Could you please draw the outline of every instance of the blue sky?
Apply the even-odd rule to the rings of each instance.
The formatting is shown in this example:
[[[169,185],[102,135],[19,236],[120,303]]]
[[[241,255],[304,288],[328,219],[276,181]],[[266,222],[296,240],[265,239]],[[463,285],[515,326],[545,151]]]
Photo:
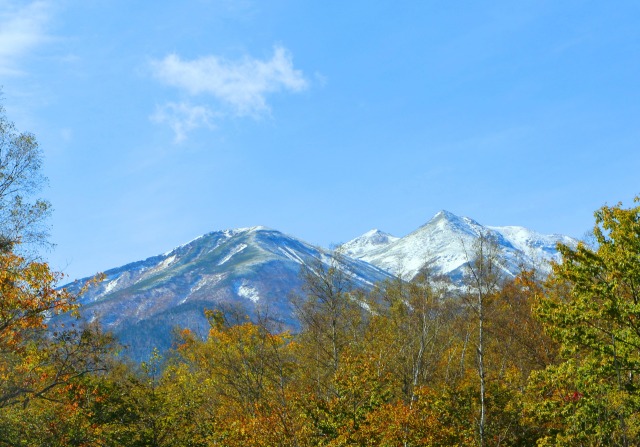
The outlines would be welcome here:
[[[201,0],[136,2],[117,0],[0,1],[0,81],[6,113],[20,129],[35,133],[43,150],[49,187],[41,194],[53,203],[52,240],[57,246],[46,258],[73,279],[160,253],[208,231],[263,224],[323,246],[344,242],[374,227],[401,237],[424,223],[442,208],[489,225],[521,225],[543,232],[583,236],[593,225],[593,211],[606,203],[627,202],[639,193],[640,142],[640,3],[564,1],[375,1],[328,2],[297,0]]]

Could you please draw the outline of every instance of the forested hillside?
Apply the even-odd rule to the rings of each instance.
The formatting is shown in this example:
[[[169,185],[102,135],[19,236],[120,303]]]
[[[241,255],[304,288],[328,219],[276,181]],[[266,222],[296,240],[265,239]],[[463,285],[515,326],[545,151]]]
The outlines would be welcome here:
[[[59,446],[423,446],[638,445],[640,439],[638,376],[640,362],[640,206],[628,208],[618,205],[596,211],[593,245],[561,246],[562,259],[545,279],[531,269],[514,278],[502,278],[492,238],[481,238],[473,249],[465,293],[434,287],[427,274],[410,281],[388,281],[367,294],[353,287],[349,273],[337,257],[333,263],[308,266],[301,271],[304,294],[291,299],[303,328],[297,333],[282,332],[265,317],[257,323],[249,322],[242,313],[208,311],[209,333],[205,341],[186,330],[176,334],[175,349],[138,366],[121,361],[114,341],[96,327],[58,328],[52,337],[45,326],[49,314],[74,308],[73,296],[53,288],[55,277],[46,264],[28,262],[9,251],[0,254],[2,299],[0,314],[0,445]]]

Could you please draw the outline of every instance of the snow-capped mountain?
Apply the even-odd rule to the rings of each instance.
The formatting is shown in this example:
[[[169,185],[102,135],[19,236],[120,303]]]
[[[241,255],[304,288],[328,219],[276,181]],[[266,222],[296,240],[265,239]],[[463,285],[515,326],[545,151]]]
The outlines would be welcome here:
[[[576,244],[577,240],[561,235],[543,235],[522,227],[511,226],[499,227],[484,226],[467,217],[459,217],[445,210],[439,212],[427,223],[405,237],[375,244],[375,232],[369,232],[340,246],[345,254],[368,262],[395,275],[399,275],[408,280],[412,279],[427,267],[435,275],[445,275],[455,280],[461,280],[467,262],[473,258],[474,243],[482,235],[488,236],[497,242],[502,260],[501,263],[506,275],[515,275],[522,265],[533,266],[543,270],[548,269],[548,261],[558,260],[557,242],[571,245]],[[371,242],[367,242],[370,237],[374,238]]]
[[[112,331],[125,345],[129,345],[134,356],[142,359],[154,347],[165,349],[170,346],[173,327],[187,327],[205,336],[208,327],[203,310],[230,306],[241,307],[241,313],[253,318],[259,313],[267,314],[287,327],[295,327],[296,323],[289,298],[292,293],[300,292],[301,284],[300,274],[301,266],[314,260],[330,262],[329,252],[277,231],[262,227],[240,229],[212,232],[163,254],[106,271],[104,280],[84,294],[80,299],[82,315],[89,320],[98,319],[106,329]],[[391,277],[386,272],[361,260],[345,258],[346,267],[350,273],[355,287],[369,289],[375,283]],[[78,291],[82,280],[66,287],[72,291]]]
[[[204,309],[239,307],[239,316],[252,318],[266,314],[286,327],[296,329],[297,323],[290,300],[291,293],[301,293],[302,283],[300,273],[302,266],[320,261],[326,265],[331,261],[330,252],[264,226],[208,233],[166,253],[106,271],[104,280],[82,295],[80,299],[82,316],[89,321],[97,319],[126,345],[130,346],[130,354],[137,358],[145,358],[155,346],[162,351],[170,346],[174,327],[188,328],[204,336],[208,329]],[[460,217],[442,210],[428,222],[407,236],[398,238],[378,230],[372,230],[340,247],[338,251],[355,287],[369,290],[374,284],[399,275],[409,281],[426,268],[436,275],[446,275],[459,284],[465,272],[465,264],[473,258],[475,243],[481,235],[489,236],[498,243],[503,269],[506,275],[515,275],[523,264],[544,269],[547,262],[558,257],[555,243],[576,244],[574,239],[559,235],[543,235],[521,227],[486,227],[467,217]],[[66,286],[71,292],[78,292],[85,280]]]
[[[349,256],[356,258],[360,258],[373,251],[387,246],[393,242],[397,241],[399,238],[381,231],[377,229],[373,229],[354,239],[346,243],[341,245],[341,250]]]

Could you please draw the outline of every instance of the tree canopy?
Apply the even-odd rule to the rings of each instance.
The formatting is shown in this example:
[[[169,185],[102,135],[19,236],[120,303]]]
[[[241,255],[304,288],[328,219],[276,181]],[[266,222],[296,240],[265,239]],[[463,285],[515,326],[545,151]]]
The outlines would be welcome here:
[[[31,248],[47,246],[49,233],[46,221],[51,211],[51,205],[47,200],[36,197],[48,180],[42,173],[43,154],[34,135],[28,132],[19,132],[13,123],[7,118],[4,108],[0,105],[0,249],[8,250],[20,242],[20,250],[24,251]]]
[[[554,265],[553,274],[549,281],[549,293],[539,304],[537,310],[539,317],[553,338],[559,343],[564,361],[534,375],[531,387],[546,398],[531,405],[538,420],[554,427],[545,439],[548,443],[628,446],[640,444],[640,399],[639,395],[640,351],[640,205],[627,209],[619,205],[603,207],[595,213],[594,247],[581,242],[577,247],[560,246],[562,262]]]

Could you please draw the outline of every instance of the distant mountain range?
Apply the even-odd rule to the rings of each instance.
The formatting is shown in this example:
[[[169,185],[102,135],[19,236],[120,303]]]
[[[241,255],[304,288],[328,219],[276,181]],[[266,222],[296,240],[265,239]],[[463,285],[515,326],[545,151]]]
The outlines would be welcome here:
[[[577,240],[560,234],[544,235],[523,227],[513,226],[496,227],[484,226],[467,217],[459,217],[447,211],[440,211],[427,223],[406,236],[398,238],[378,230],[372,230],[357,238],[342,245],[342,249],[345,254],[367,262],[392,274],[410,280],[427,267],[433,274],[446,276],[455,281],[462,280],[466,263],[473,255],[474,243],[482,235],[489,237],[497,243],[503,263],[502,267],[506,275],[515,275],[520,271],[522,266],[548,270],[549,261],[559,260],[559,254],[556,248],[558,242],[570,245],[576,244]]]
[[[264,226],[214,232],[203,235],[166,253],[106,271],[104,280],[80,297],[83,318],[90,320],[99,319],[105,328],[114,332],[136,358],[144,358],[154,346],[163,351],[171,345],[173,327],[187,327],[202,335],[206,334],[208,324],[204,316],[204,309],[238,307],[251,318],[266,313],[284,326],[295,329],[297,325],[290,299],[292,293],[301,294],[300,272],[303,265],[331,262],[331,252]],[[446,275],[459,284],[463,277],[465,265],[472,253],[474,243],[482,234],[491,236],[498,244],[506,275],[515,275],[522,265],[544,267],[550,260],[557,259],[556,243],[575,244],[575,239],[560,235],[543,235],[521,227],[485,227],[471,219],[441,210],[427,223],[405,237],[398,238],[378,230],[372,230],[342,245],[338,249],[356,287],[368,290],[376,283],[398,276],[409,281],[425,268],[438,275]],[[65,286],[75,292],[85,280]]]

